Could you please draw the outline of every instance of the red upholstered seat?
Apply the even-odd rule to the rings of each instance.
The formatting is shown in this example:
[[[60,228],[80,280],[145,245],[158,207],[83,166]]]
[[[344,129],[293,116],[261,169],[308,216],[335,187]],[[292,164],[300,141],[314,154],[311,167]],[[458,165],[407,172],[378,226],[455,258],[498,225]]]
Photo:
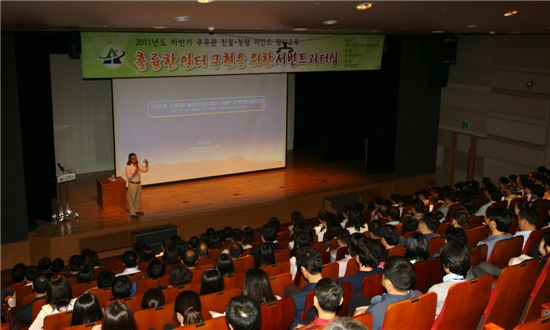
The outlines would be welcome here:
[[[69,311],[67,312],[63,312],[49,315],[44,318],[43,330],[54,330],[63,329],[70,326],[71,324],[72,317],[72,313],[73,312]]]
[[[192,291],[198,294],[200,293],[200,283],[192,283],[179,287],[170,287],[163,289],[163,293],[165,297],[165,302],[170,303],[174,302],[177,296],[180,293],[184,291]]]
[[[285,287],[292,283],[292,277],[290,273],[285,273],[270,277],[270,283],[272,290],[273,294],[282,297],[284,296],[284,293]]]
[[[202,310],[202,315],[206,317],[209,311],[215,311],[220,313],[224,312],[226,307],[230,300],[232,298],[241,294],[241,288],[234,288],[219,292],[210,294],[201,295],[200,298]]]
[[[518,236],[507,239],[501,240],[496,242],[492,251],[488,259],[488,262],[499,268],[503,268],[507,266],[510,259],[521,255],[523,244],[523,236]]]
[[[155,279],[151,278],[141,280],[136,282],[136,290],[138,294],[143,294],[148,290],[154,288],[163,287],[167,287],[169,284],[169,276],[170,275],[166,274],[163,276]]]
[[[373,329],[372,328],[373,317],[371,313],[364,313],[356,316],[354,316],[354,319],[360,322],[366,326],[368,330],[369,329]]]
[[[273,303],[269,304],[262,304],[261,307],[262,326],[261,330],[280,329],[289,329],[292,324],[294,320],[295,310],[295,306],[292,300],[293,299],[289,297],[277,301]]]
[[[392,304],[387,309],[382,326],[382,330],[406,329],[425,330],[430,330],[434,322],[435,310],[436,310],[437,296],[435,293],[431,292],[415,298],[401,302]]]
[[[474,247],[470,249],[471,262],[470,262],[472,267],[477,265],[482,262],[486,261],[488,248],[486,244],[482,244],[482,245]]]
[[[202,275],[206,269],[215,268],[214,264],[206,264],[204,265],[195,267],[195,268],[190,269],[191,273],[193,274],[192,279],[192,283],[200,283],[201,281]]]
[[[497,280],[495,288],[493,290],[489,301],[484,312],[482,323],[482,329],[485,324],[492,323],[505,328],[510,329],[519,323],[520,317],[531,292],[534,286],[537,275],[538,260],[528,260],[520,264],[504,268],[501,272]]]
[[[339,265],[336,261],[331,263],[325,264],[322,267],[322,269],[321,273],[323,278],[330,278],[336,280],[338,280],[339,276]]]
[[[387,251],[388,253],[388,257],[395,256],[404,256],[407,248],[399,246],[395,246]]]
[[[288,262],[290,258],[290,251],[286,248],[282,247],[284,248],[277,250],[274,251],[276,264],[277,263],[284,262]]]
[[[481,318],[490,296],[493,280],[490,275],[485,275],[476,279],[455,284],[450,289],[441,311],[432,328],[434,330],[451,330],[476,329]]]
[[[438,255],[440,252],[442,245],[443,247],[444,242],[444,238],[442,237],[435,237],[428,240],[429,257],[430,256]]]
[[[378,273],[380,274],[375,274],[364,277],[361,287],[361,295],[369,300],[373,297],[377,295],[381,295],[383,293],[382,280],[382,273]]]
[[[162,329],[167,324],[177,324],[177,320],[175,320],[174,315],[174,304],[167,304],[167,305],[155,308],[140,310],[134,312],[134,316],[138,329],[139,330],[158,329]]]
[[[288,259],[285,261],[277,262],[276,264],[265,266],[259,267],[267,273],[268,277],[270,277],[285,273],[289,273],[290,271],[290,264]]]
[[[227,276],[224,277],[224,289],[240,288],[242,289],[244,281],[245,274],[243,273],[234,273],[234,274]]]
[[[176,328],[174,329],[183,330],[191,330],[195,329],[206,330],[224,330],[228,329],[226,322],[225,317],[218,317],[220,318],[210,319],[205,321],[205,322],[197,324],[184,326]]]
[[[541,229],[539,230],[532,231],[528,238],[523,248],[522,253],[530,256],[533,257],[534,255],[535,250],[538,249],[539,244],[543,237],[546,230]]]
[[[477,246],[477,243],[485,239],[487,235],[487,228],[484,226],[476,226],[478,227],[466,229],[465,231],[467,238],[468,242],[468,246],[471,248]]]
[[[350,258],[347,262],[346,266],[346,270],[344,276],[345,277],[350,276],[357,273],[359,270],[359,268],[355,259],[356,258]]]
[[[249,269],[254,268],[254,260],[252,255],[247,255],[242,257],[234,259],[233,260],[234,272],[237,273],[244,273]]]
[[[534,287],[530,295],[528,303],[526,309],[522,318],[521,322],[528,322],[536,319],[540,316],[543,304],[550,301],[550,270],[549,272],[550,263],[547,261],[544,267],[538,276]],[[550,323],[546,326],[550,327]]]

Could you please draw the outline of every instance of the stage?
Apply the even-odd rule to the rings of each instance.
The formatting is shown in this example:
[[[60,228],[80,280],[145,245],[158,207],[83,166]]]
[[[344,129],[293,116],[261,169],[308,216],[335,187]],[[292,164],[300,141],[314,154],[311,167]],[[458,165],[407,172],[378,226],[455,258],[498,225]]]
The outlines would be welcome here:
[[[185,239],[203,232],[208,227],[219,229],[226,226],[239,227],[247,225],[257,229],[272,216],[276,216],[283,222],[288,222],[290,213],[295,210],[301,211],[306,218],[314,217],[321,208],[330,208],[331,197],[354,194],[364,202],[378,195],[387,196],[394,191],[409,193],[424,186],[434,175],[400,179],[394,178],[392,174],[366,175],[364,164],[359,160],[323,162],[318,155],[288,153],[286,169],[279,169],[144,187],[142,194],[142,210],[145,214],[137,218],[130,217],[126,210],[103,211],[97,202],[96,179],[110,176],[113,172],[101,172],[78,175],[77,180],[70,184],[71,208],[79,214],[79,218],[56,224],[39,221],[39,228],[29,235],[28,241],[2,245],[2,269],[9,268],[19,261],[36,263],[41,256],[60,257],[65,259],[85,248],[95,249],[103,257],[119,254],[132,245],[133,234],[137,232],[167,225],[176,225],[179,234]]]

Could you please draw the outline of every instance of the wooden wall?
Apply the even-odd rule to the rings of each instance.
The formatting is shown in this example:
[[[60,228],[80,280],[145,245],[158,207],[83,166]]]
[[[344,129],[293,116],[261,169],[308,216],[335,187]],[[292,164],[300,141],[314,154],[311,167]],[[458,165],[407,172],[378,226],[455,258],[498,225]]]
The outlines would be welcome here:
[[[436,176],[440,184],[447,184],[449,176],[449,150],[451,143],[451,131],[459,132],[457,145],[455,181],[465,180],[470,135],[477,136],[475,179],[486,176],[496,179],[500,176],[515,173],[525,173],[541,165],[550,166],[550,137],[548,133],[550,125],[550,36],[462,36],[458,38],[457,65],[451,66],[448,86],[442,89],[439,127],[438,150]],[[469,121],[469,128],[464,130],[461,126],[461,121]]]

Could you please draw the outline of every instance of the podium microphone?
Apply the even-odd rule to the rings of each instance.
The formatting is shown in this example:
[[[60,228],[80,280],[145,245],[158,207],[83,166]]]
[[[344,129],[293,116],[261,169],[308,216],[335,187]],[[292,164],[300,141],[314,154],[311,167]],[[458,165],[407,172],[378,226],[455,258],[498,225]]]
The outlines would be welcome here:
[[[62,172],[66,172],[67,171],[58,161],[57,165]]]

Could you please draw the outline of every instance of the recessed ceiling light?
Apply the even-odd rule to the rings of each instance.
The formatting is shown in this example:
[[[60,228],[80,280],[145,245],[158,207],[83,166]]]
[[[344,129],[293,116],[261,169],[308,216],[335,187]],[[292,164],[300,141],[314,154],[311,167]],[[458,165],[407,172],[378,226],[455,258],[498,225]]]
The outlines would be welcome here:
[[[334,19],[328,19],[330,20],[326,20],[322,22],[322,24],[327,25],[333,25],[338,23],[338,21]]]
[[[169,27],[165,26],[154,26],[151,28],[156,29],[166,29]]]
[[[365,10],[370,9],[373,5],[373,4],[369,2],[364,2],[366,3],[361,3],[356,6],[356,9],[359,10]]]
[[[292,29],[294,30],[292,31],[299,32],[307,31],[309,29],[302,27],[297,27]]]
[[[467,27],[465,28],[475,28],[479,25],[475,24],[470,24],[465,26]]]
[[[490,36],[491,35],[493,35],[497,32],[493,31],[489,31]]]
[[[188,16],[176,16],[174,19],[179,22],[184,22],[189,20],[191,18]]]
[[[518,11],[516,10],[510,10],[512,11],[505,12],[504,15],[506,17],[514,16],[514,15],[518,14]]]
[[[431,33],[436,34],[440,34],[446,32],[443,30],[432,30]]]
[[[197,0],[198,3],[205,4],[213,2],[215,0]]]
[[[210,32],[214,32],[215,31],[215,27],[213,26],[208,26],[207,30]]]

